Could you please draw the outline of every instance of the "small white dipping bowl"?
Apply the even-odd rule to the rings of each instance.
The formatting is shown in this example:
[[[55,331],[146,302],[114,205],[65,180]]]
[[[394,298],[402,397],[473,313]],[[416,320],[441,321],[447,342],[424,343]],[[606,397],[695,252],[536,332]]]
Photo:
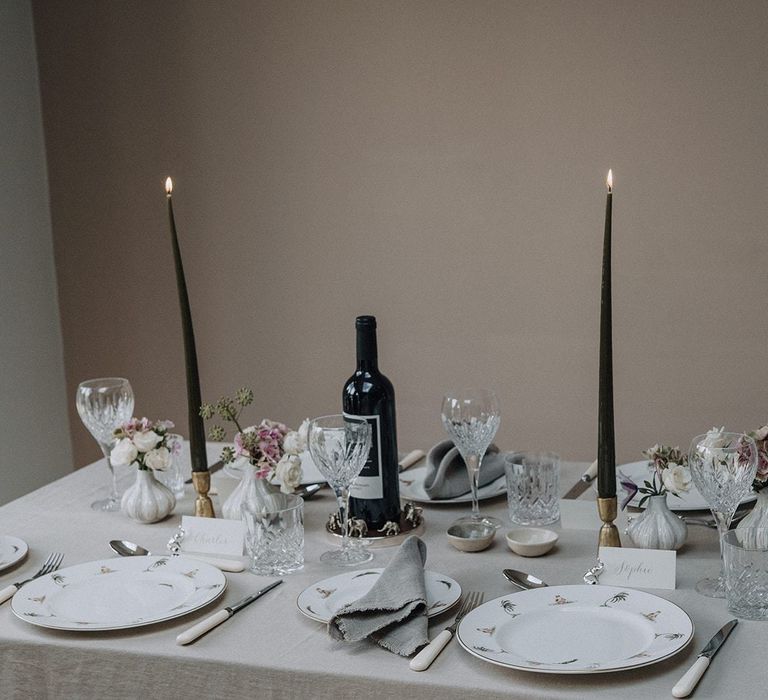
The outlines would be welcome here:
[[[466,552],[475,552],[484,550],[491,544],[495,536],[496,529],[492,526],[488,526],[479,530],[475,528],[466,526],[459,524],[454,524],[447,531],[447,535],[449,543],[458,550]]]
[[[517,554],[527,557],[537,557],[549,552],[558,540],[558,535],[553,531],[547,529],[533,528],[520,528],[509,531],[506,535],[507,543],[510,549]]]

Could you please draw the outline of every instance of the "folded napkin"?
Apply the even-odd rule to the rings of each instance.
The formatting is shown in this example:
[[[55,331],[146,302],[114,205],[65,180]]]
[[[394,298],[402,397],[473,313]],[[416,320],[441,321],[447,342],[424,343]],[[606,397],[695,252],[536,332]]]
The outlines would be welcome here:
[[[386,649],[402,656],[409,656],[428,642],[427,603],[424,575],[424,563],[426,559],[426,545],[419,537],[411,536],[404,541],[391,561],[368,592],[359,599],[345,606],[335,614],[329,623],[329,634],[335,639],[353,642],[369,637]]]
[[[427,471],[424,482],[424,488],[430,499],[451,499],[470,492],[471,488],[465,462],[451,440],[445,440],[432,447],[427,456]],[[497,446],[493,443],[487,450],[483,459],[479,475],[479,486],[484,486],[494,481],[504,473],[504,459]]]

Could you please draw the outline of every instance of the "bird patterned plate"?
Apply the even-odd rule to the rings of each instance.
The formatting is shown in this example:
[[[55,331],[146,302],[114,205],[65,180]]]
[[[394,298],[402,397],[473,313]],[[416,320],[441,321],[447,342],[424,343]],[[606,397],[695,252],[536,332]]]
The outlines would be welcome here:
[[[0,537],[0,571],[7,569],[24,559],[28,552],[28,545],[22,540],[12,536],[4,535]]]
[[[101,560],[72,566],[38,578],[19,589],[12,599],[12,610],[22,620],[43,627],[75,631],[115,630],[143,626],[183,616],[206,605],[221,596],[226,586],[226,579],[219,569],[208,564],[182,557],[160,556],[139,556]]]
[[[444,504],[470,503],[472,499],[470,491],[453,498],[443,499],[431,499],[424,489],[424,483],[429,468],[425,466],[415,467],[399,474],[399,491],[401,498],[420,503],[437,505]],[[503,473],[499,478],[478,488],[478,500],[485,500],[495,498],[506,494],[506,479]]]
[[[608,586],[573,585],[547,587],[515,593],[492,600],[474,609],[462,619],[456,635],[461,646],[471,654],[491,663],[520,670],[554,674],[587,674],[620,671],[656,663],[679,652],[692,640],[694,627],[690,617],[680,608],[667,600],[643,591]]]
[[[667,504],[670,510],[677,512],[694,511],[708,511],[710,507],[706,499],[697,489],[692,482],[687,492],[681,492],[679,496],[667,492]],[[617,491],[620,502],[626,492],[622,489],[620,472],[634,481],[638,486],[642,486],[646,480],[651,480],[653,472],[648,461],[638,461],[617,466]],[[639,503],[644,494],[637,493],[628,505],[633,507],[646,508],[648,504],[647,500],[641,507]],[[755,493],[751,491],[741,499],[741,505],[754,501],[757,497]]]
[[[383,568],[377,568],[358,571],[350,571],[321,581],[310,586],[300,593],[297,599],[298,608],[304,615],[319,622],[328,623],[335,613],[344,606],[360,598],[369,591],[382,572]],[[459,583],[447,576],[427,570],[424,574],[427,596],[427,615],[431,617],[443,613],[457,603],[461,596],[461,589]]]

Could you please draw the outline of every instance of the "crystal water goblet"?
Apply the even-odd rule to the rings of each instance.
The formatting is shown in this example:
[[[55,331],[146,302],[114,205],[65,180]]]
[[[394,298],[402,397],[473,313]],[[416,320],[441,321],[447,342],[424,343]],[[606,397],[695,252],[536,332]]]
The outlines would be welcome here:
[[[348,516],[350,487],[365,465],[371,446],[371,426],[366,422],[351,421],[340,414],[335,414],[316,418],[310,422],[308,434],[308,445],[310,454],[318,469],[328,482],[336,495],[341,519],[342,540],[340,549],[328,551],[321,555],[320,560],[339,566],[354,566],[371,560],[374,556],[366,547],[352,546],[348,531]]]
[[[86,380],[79,385],[76,394],[76,408],[84,425],[99,445],[110,469],[112,480],[111,490],[108,498],[95,501],[91,506],[94,510],[109,511],[119,511],[120,504],[115,470],[109,458],[110,452],[115,443],[114,430],[133,416],[134,398],[132,387],[127,379],[114,377]]]
[[[743,434],[714,429],[705,434],[693,438],[688,457],[688,463],[695,486],[708,502],[717,525],[720,550],[720,571],[718,577],[701,579],[695,586],[697,592],[708,597],[725,598],[725,585],[723,575],[723,538],[727,532],[736,509],[749,492],[756,473],[758,461],[757,447],[753,439]]]
[[[500,423],[500,408],[496,394],[490,389],[468,389],[459,392],[447,393],[442,400],[442,424],[464,460],[467,470],[471,489],[472,513],[455,521],[452,526],[460,529],[465,537],[486,537],[489,528],[498,528],[503,523],[497,517],[480,515],[477,495],[479,475],[484,454],[495,436]]]

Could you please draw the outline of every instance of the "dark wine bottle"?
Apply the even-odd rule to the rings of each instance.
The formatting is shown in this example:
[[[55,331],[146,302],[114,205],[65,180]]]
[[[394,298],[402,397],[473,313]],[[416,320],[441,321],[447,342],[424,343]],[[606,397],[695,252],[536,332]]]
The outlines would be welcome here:
[[[378,370],[376,324],[374,316],[359,316],[356,320],[357,348],[357,369],[344,386],[342,399],[344,415],[351,420],[364,420],[370,422],[372,433],[372,444],[367,461],[350,492],[350,517],[364,520],[373,535],[389,521],[400,524],[399,474],[396,429],[395,398],[392,383]]]

